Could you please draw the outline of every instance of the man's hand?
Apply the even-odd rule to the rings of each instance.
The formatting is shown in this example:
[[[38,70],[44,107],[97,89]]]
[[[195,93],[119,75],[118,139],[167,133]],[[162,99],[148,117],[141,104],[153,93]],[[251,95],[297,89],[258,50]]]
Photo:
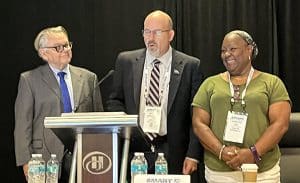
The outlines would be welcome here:
[[[23,167],[23,171],[27,181],[28,181],[28,164],[24,164]]]
[[[185,158],[184,162],[183,167],[182,173],[185,175],[191,174],[195,171],[197,170],[197,165],[198,163],[194,160],[190,160],[192,159]]]

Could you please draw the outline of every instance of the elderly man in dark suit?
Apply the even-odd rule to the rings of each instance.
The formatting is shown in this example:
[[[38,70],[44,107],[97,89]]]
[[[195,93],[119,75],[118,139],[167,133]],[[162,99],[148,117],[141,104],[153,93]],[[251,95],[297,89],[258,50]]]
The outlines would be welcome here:
[[[65,152],[64,145],[56,135],[49,129],[44,128],[44,118],[47,116],[59,116],[64,112],[70,112],[75,111],[82,112],[103,111],[101,96],[96,74],[89,71],[83,68],[76,67],[69,64],[72,57],[72,44],[69,40],[67,32],[62,26],[45,28],[38,34],[35,40],[34,45],[39,55],[47,64],[38,67],[38,68],[22,73],[20,77],[18,92],[15,104],[15,148],[16,162],[17,166],[23,166],[25,176],[27,176],[28,167],[28,163],[33,153],[41,153],[46,162],[50,157],[51,153],[56,154],[59,160],[62,161]],[[67,180],[68,172],[63,170],[62,177]],[[67,87],[64,92],[61,88],[63,79]],[[67,89],[68,100],[64,97]],[[60,78],[59,74],[62,74],[62,78]]]
[[[114,87],[107,104],[110,111],[123,111],[129,114],[139,114],[139,123],[150,143],[152,147],[155,147],[155,152],[164,152],[168,162],[169,174],[191,174],[197,170],[199,161],[202,164],[202,147],[191,130],[191,103],[194,95],[202,80],[202,74],[200,70],[200,60],[196,58],[177,51],[170,46],[170,43],[173,39],[174,33],[172,20],[169,15],[164,12],[158,10],[150,13],[145,19],[143,34],[146,49],[122,52],[117,57],[114,76]],[[133,134],[130,147],[130,152],[140,151],[145,152],[149,167],[149,173],[153,173],[154,163],[156,156],[151,153],[150,146],[142,140],[140,136]]]

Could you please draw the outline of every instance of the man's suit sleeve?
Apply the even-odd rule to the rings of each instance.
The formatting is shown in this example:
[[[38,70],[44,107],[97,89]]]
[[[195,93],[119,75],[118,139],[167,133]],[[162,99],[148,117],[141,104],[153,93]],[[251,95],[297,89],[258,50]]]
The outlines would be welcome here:
[[[125,111],[125,107],[124,103],[125,97],[124,99],[123,82],[123,71],[122,71],[124,67],[122,66],[122,62],[123,58],[122,57],[122,53],[120,53],[117,58],[115,66],[115,71],[113,77],[113,86],[112,93],[111,93],[107,102],[107,110],[110,111]]]
[[[204,150],[199,140],[193,131],[192,125],[191,124],[190,133],[190,140],[188,149],[187,156],[188,157],[195,159],[196,159],[199,161],[203,161],[203,152]],[[197,91],[200,85],[204,78],[203,74],[201,70],[200,64],[200,60],[198,60],[194,65],[192,68],[193,68],[192,80],[191,84],[192,84],[191,96],[190,103],[192,103],[193,98]],[[190,109],[191,113],[191,117],[192,115],[192,105]]]
[[[28,83],[23,75],[21,75],[18,88],[18,92],[17,97],[15,103],[15,127],[14,134],[15,146],[15,150],[16,162],[17,166],[20,166],[27,163],[30,160],[32,147],[31,149],[32,134],[33,108],[33,95]]]
[[[94,83],[93,85],[94,87],[92,88],[93,92],[93,106],[94,112],[104,111],[103,108],[102,98],[101,95],[100,88],[98,84],[98,79],[96,74],[94,74],[94,80],[93,78]]]

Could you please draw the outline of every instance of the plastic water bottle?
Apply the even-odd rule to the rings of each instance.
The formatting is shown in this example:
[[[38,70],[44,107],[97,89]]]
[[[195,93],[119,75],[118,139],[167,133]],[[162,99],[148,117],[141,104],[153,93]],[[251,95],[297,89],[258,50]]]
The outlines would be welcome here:
[[[56,157],[56,154],[51,154],[51,158],[49,159],[47,163],[46,174],[46,183],[58,183],[59,164],[59,163]]]
[[[143,159],[142,172],[143,174],[147,174],[148,172],[148,163],[145,157],[144,158],[144,153],[141,153],[142,161]]]
[[[134,176],[138,174],[145,174],[145,166],[147,169],[147,164],[145,164],[144,155],[144,154],[139,152],[135,152],[134,155],[133,159],[131,161],[131,183],[135,182],[134,181]]]
[[[158,153],[158,156],[155,162],[155,174],[160,175],[167,175],[168,173],[168,165],[166,160],[164,156],[164,153]]]
[[[28,183],[45,183],[45,162],[42,157],[42,154],[32,154],[32,157],[28,164]]]

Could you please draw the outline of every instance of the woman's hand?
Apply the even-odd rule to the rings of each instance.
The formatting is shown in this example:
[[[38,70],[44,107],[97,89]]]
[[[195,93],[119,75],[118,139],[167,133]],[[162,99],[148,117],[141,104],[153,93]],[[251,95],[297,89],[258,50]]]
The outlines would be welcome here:
[[[236,153],[235,152],[240,149],[239,147],[235,146],[226,146],[223,151],[221,157],[221,159],[225,161],[229,161],[233,159],[236,155]]]
[[[226,161],[226,164],[231,168],[235,170],[240,170],[242,164],[247,163],[255,163],[255,162],[254,158],[249,148],[243,148],[241,149],[236,149],[234,153],[235,153],[235,156],[230,160]]]

